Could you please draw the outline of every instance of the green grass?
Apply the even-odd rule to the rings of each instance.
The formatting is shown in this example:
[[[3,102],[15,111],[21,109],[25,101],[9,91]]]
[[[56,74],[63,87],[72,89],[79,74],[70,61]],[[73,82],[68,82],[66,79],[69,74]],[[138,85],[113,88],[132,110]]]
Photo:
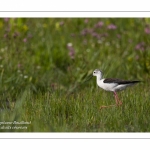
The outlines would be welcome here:
[[[0,131],[3,132],[150,132],[150,127],[149,123],[150,121],[149,112],[150,104],[149,100],[150,96],[149,90],[150,84],[150,63],[149,38],[150,34],[145,32],[145,28],[150,28],[150,19],[132,18],[116,19],[118,18],[98,18],[88,19],[87,24],[84,18],[76,19],[66,18],[46,18],[40,19],[18,18],[14,19],[12,18],[8,20],[0,19],[0,35],[2,39],[0,42]],[[142,80],[142,82],[119,93],[119,97],[123,102],[123,106],[108,108],[100,110],[100,106],[115,104],[113,93],[105,91],[97,87],[95,77],[89,78],[96,67],[104,71],[104,77],[113,77],[131,80],[134,79]],[[107,29],[110,24],[116,25],[117,29]],[[104,22],[102,27],[95,27],[99,21]],[[67,47],[68,43],[72,43],[72,47]],[[12,124],[15,121],[23,124]]]
[[[146,86],[144,85],[137,85],[137,86],[125,92],[121,92],[119,95],[121,100],[123,101],[123,105],[120,107],[114,107],[100,110],[100,106],[114,104],[115,102],[114,98],[112,93],[108,93],[104,91],[97,89],[91,91],[87,89],[75,93],[67,97],[59,91],[52,93],[48,92],[44,93],[39,93],[35,95],[27,90],[23,94],[16,102],[15,108],[5,110],[1,111],[1,120],[10,121],[18,120],[19,121],[31,121],[31,125],[27,125],[28,129],[22,130],[11,130],[12,131],[38,131],[62,132],[122,132],[145,132],[150,130],[150,126],[149,123],[150,119],[148,115],[150,111],[149,109],[150,105],[149,100],[149,95],[145,95],[145,92],[141,93],[140,91]],[[9,130],[5,130],[9,132]]]

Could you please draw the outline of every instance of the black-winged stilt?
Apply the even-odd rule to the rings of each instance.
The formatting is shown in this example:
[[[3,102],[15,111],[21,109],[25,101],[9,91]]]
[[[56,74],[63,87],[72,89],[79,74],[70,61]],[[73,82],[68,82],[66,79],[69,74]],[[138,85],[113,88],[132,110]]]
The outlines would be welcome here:
[[[96,76],[97,80],[97,85],[101,88],[107,91],[109,91],[113,92],[115,97],[116,103],[115,105],[103,106],[100,107],[103,108],[115,106],[119,106],[122,105],[122,101],[118,98],[118,96],[116,92],[119,91],[124,90],[126,87],[131,86],[139,82],[141,82],[137,80],[133,81],[124,80],[111,78],[102,79],[102,75],[103,75],[101,70],[97,69],[96,68],[93,72],[93,76]]]

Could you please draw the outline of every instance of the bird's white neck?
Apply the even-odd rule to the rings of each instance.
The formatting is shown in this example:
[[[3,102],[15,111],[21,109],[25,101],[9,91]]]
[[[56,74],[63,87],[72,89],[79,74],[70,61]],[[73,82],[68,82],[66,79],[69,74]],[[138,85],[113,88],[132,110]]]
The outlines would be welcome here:
[[[102,74],[101,76],[100,74],[96,76],[97,80],[97,82],[101,80],[102,78]]]

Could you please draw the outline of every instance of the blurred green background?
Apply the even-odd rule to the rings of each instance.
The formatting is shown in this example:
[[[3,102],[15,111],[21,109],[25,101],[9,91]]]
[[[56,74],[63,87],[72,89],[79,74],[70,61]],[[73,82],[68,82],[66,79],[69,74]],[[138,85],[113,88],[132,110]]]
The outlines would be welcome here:
[[[0,122],[4,122],[0,126],[0,131],[5,132],[33,132],[82,132],[86,131],[111,132],[115,131],[119,132],[129,132],[150,131],[149,120],[147,114],[149,111],[149,104],[150,54],[150,18],[1,18],[0,21],[0,108]],[[115,108],[99,111],[100,104],[111,104],[115,102],[112,93],[106,92],[96,88],[96,78],[89,79],[92,73],[96,67],[104,71],[104,77],[112,77],[133,80],[142,80],[144,82],[134,88],[120,94],[121,98],[125,100],[126,104],[120,108]],[[6,122],[12,122],[15,121],[31,122],[31,125],[19,124],[11,124],[9,130]],[[122,119],[124,112],[132,115],[126,116],[122,122],[118,122],[114,117]],[[27,126],[27,129],[13,129],[14,126],[20,127]],[[107,120],[105,114],[110,117]],[[134,120],[135,115],[139,117]],[[119,111],[116,115],[115,111]],[[135,114],[136,111],[139,115]]]

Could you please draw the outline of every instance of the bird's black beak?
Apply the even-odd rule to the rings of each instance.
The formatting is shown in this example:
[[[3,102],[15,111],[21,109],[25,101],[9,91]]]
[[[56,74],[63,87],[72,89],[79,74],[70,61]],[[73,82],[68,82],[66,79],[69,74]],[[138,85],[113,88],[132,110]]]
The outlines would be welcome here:
[[[91,74],[87,77],[86,81],[90,80],[93,76],[93,74]]]

